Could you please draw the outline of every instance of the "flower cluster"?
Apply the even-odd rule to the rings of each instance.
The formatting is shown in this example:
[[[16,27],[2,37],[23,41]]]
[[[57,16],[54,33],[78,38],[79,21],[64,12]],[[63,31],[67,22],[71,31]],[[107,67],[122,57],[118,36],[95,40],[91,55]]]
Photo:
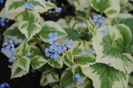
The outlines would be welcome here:
[[[14,62],[13,61],[14,56],[15,57],[16,52],[15,45],[13,44],[17,44],[23,42],[19,40],[20,41],[10,40],[7,42],[5,42],[1,45],[4,47],[1,48],[1,52],[2,52],[9,58],[8,61],[10,63]]]
[[[4,0],[0,0],[0,3],[4,3]]]
[[[75,74],[74,78],[75,77],[76,78],[78,83],[80,83],[84,82],[84,81],[81,76],[80,74]]]
[[[30,9],[34,8],[34,4],[33,3],[29,3],[25,2],[24,5],[24,6],[26,9]],[[39,0],[34,0],[36,2]]]
[[[0,84],[0,88],[9,88],[10,87],[8,83],[2,83],[4,84]]]
[[[99,16],[93,16],[93,21],[95,24],[96,28],[99,28],[101,24],[106,24],[106,21],[105,21],[103,16],[101,15],[97,15]]]
[[[0,18],[0,26],[3,26],[1,27],[5,26],[5,24],[9,22],[9,20],[5,18],[1,17],[3,18]]]
[[[56,36],[58,36],[58,33],[54,32],[56,33],[50,33],[48,34],[50,38],[50,47],[45,49],[45,55],[50,58],[52,59],[56,59],[60,56],[58,55],[64,52],[70,48],[71,48],[72,44],[73,44],[73,40],[66,40],[65,43],[55,42],[56,38],[57,40]]]

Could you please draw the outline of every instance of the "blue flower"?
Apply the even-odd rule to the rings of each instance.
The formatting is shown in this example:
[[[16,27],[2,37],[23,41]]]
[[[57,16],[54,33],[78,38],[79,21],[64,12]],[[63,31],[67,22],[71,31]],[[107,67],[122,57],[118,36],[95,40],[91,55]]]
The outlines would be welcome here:
[[[10,87],[8,83],[2,83],[4,84],[0,84],[0,88],[6,88]]]
[[[93,20],[94,22],[98,21],[98,17],[97,16],[93,16]]]
[[[82,50],[82,54],[88,54],[83,50]]]
[[[95,50],[94,50],[90,48],[89,47],[88,51],[94,53],[96,53]]]
[[[14,62],[13,61],[13,58],[9,58],[8,61],[10,63]]]
[[[6,43],[5,41],[2,46],[4,46],[8,45],[7,41]]]
[[[55,11],[55,12],[60,13],[62,10],[62,8],[58,7],[60,8],[56,8]]]
[[[93,16],[93,21],[95,24],[96,28],[98,28],[102,25],[100,24],[106,24],[106,20],[105,22],[104,17],[101,16],[103,15],[96,15],[98,16]]]
[[[105,32],[107,31],[103,30],[102,29],[101,34],[105,35],[107,33]]]
[[[96,28],[99,28],[100,26],[100,24],[96,23]]]
[[[4,0],[0,0],[0,3],[4,3]]]
[[[65,41],[67,42],[63,43],[56,42],[54,41],[58,39],[54,37],[58,36],[58,33],[56,32],[51,32],[53,33],[49,33],[48,35],[50,38],[50,43],[49,41],[50,47],[48,48],[46,48],[44,52],[45,52],[45,56],[46,56],[52,59],[57,59],[59,57],[59,53],[60,54],[66,51],[66,50],[70,48],[73,43],[73,40],[67,40]]]
[[[29,3],[30,7],[33,8],[34,8],[34,4],[33,3]]]
[[[106,30],[107,31],[109,31],[111,29],[107,27]]]
[[[24,7],[28,9],[31,8],[28,2],[27,4],[25,1],[24,6]]]
[[[28,57],[32,56],[32,54],[33,53],[29,52],[27,54]]]
[[[77,80],[78,83],[84,82],[84,81],[81,76],[80,74],[75,74],[75,76],[74,76]]]
[[[7,22],[8,24],[9,20],[7,19],[2,17],[1,19],[0,17],[0,26],[2,26],[2,27],[6,25]]]
[[[86,25],[84,24],[79,24],[75,27],[78,28],[80,28]]]
[[[16,51],[15,47],[13,43],[14,43],[13,40],[9,40],[8,42],[5,42],[1,45],[4,47],[1,48],[1,52],[2,52],[9,58],[11,58],[8,60],[10,64],[12,62],[14,57],[15,57]]]
[[[25,8],[27,9],[34,8],[34,4],[33,3],[29,3],[25,2],[24,5]]]

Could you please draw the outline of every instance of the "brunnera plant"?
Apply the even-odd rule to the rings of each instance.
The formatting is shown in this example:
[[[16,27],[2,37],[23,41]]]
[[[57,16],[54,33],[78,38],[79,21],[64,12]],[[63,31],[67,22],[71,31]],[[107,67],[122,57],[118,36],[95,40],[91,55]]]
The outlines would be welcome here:
[[[131,52],[127,52],[132,42],[132,38],[131,27],[115,19],[114,17],[119,14],[120,10],[120,2],[124,1],[127,2],[127,0],[116,0],[118,1],[110,0],[88,0],[88,2],[89,6],[102,13],[106,14],[107,16],[106,18],[101,15],[94,15],[93,18],[90,17],[86,19],[78,16],[74,17],[70,20],[62,20],[61,22],[47,21],[43,20],[40,14],[47,12],[51,9],[56,9],[55,12],[60,12],[62,8],[57,8],[57,6],[52,3],[48,1],[42,0],[7,0],[3,9],[0,14],[1,17],[4,17],[15,21],[15,23],[4,32],[4,39],[3,48],[0,50],[9,58],[9,62],[12,63],[11,72],[12,70],[11,76],[12,80],[14,78],[21,77],[29,72],[30,69],[35,70],[39,70],[43,72],[42,77],[39,83],[43,86],[49,85],[53,88],[129,88],[128,83],[129,75],[133,70],[133,57]],[[70,3],[76,7],[76,10],[84,11],[84,9],[89,8],[87,5],[83,5],[87,0],[83,0],[82,5],[80,5],[84,7],[81,10],[75,3],[80,3],[80,0],[69,0]],[[104,6],[100,3],[100,2],[104,2]],[[118,20],[125,20],[124,18]]]

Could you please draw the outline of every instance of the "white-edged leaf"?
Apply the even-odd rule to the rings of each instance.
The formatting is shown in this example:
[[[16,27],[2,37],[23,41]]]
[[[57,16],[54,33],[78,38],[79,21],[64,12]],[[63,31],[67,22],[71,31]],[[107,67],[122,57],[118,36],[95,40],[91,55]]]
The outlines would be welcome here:
[[[40,25],[37,23],[32,23],[25,21],[24,21],[20,23],[19,26],[19,30],[22,34],[26,35],[25,36],[28,40],[32,38],[33,36],[39,32],[40,32],[41,28],[40,30]]]
[[[93,65],[92,65],[89,67],[81,68],[83,73],[88,77],[91,79],[92,79],[94,88],[128,88],[128,76],[122,72],[118,70],[114,69],[114,68],[104,64],[97,63]]]
[[[18,66],[19,67],[23,70],[28,71],[30,66],[30,58],[23,56],[18,56],[20,57],[16,57]]]
[[[5,31],[4,34],[5,38],[14,38],[23,40],[25,37],[18,29],[18,26],[16,22],[15,24],[14,24]]]
[[[74,88],[74,76],[71,70],[69,69],[71,68],[67,68],[62,74],[61,76],[60,83],[61,88]]]
[[[31,60],[31,64],[33,69],[39,69],[40,68],[48,62],[42,57],[40,56],[34,56],[36,57],[32,57]]]
[[[5,6],[5,12],[6,18],[13,19],[14,20],[17,15],[21,13],[25,10],[24,6],[24,2],[26,1],[20,0],[22,1],[14,0],[7,0]]]
[[[122,53],[120,52],[123,52],[124,45],[124,41],[122,36],[120,32],[114,27],[112,27],[109,32],[104,35],[100,33],[102,32],[97,32],[97,34],[93,37],[92,41],[93,39],[92,43],[94,48],[96,52],[96,62],[101,63],[103,63],[113,67],[118,70],[123,71],[125,73],[130,73],[129,68],[131,67],[127,65],[129,65],[133,63],[133,59],[131,58],[129,58]]]
[[[130,30],[129,27],[123,24],[118,24],[120,25],[116,25],[116,27],[120,32],[123,37],[124,41],[124,46],[125,46],[129,45],[132,39],[132,35]]]
[[[40,82],[41,86],[45,86],[49,84],[54,83],[59,81],[59,75],[53,71],[45,71],[47,72],[43,72]]]
[[[54,68],[62,68],[63,66],[63,62],[62,58],[58,58],[56,59],[49,59],[48,62],[49,65]]]
[[[89,0],[92,7],[98,11],[102,12],[100,13],[105,13],[106,15],[110,17],[114,17],[119,14],[120,10],[120,4],[119,0]]]
[[[65,33],[64,29],[62,29],[59,25],[54,22],[50,21],[46,21],[43,25],[42,23],[42,27],[41,30],[39,34],[40,38],[45,42],[49,42],[49,38],[50,39],[48,35],[49,33],[53,32],[57,32],[58,34],[57,38],[58,37],[59,38],[67,36],[66,35],[66,31]]]
[[[30,59],[28,60],[22,60],[24,61],[18,59],[25,59],[23,58],[28,59],[29,58],[22,57],[22,58],[16,58],[13,63],[11,71],[11,78],[14,79],[12,78],[22,77],[22,76],[27,74],[29,71],[30,63]],[[23,61],[21,62],[18,61]],[[25,61],[26,61],[26,62],[25,63]]]

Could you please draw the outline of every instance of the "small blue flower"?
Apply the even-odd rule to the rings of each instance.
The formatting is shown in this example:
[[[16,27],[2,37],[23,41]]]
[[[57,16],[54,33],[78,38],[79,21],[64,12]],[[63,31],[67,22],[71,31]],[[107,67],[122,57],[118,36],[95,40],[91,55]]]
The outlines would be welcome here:
[[[105,32],[107,31],[103,30],[102,29],[101,34],[105,35],[107,33]]]
[[[82,50],[82,54],[88,54],[83,50]]]
[[[13,40],[9,40],[9,43],[12,44],[13,44]]]
[[[107,27],[106,30],[107,31],[109,31],[111,29]]]
[[[96,23],[96,28],[99,28],[100,26],[100,24]]]
[[[13,58],[9,58],[8,61],[10,63],[14,62],[13,61]]]
[[[4,0],[0,0],[0,3],[4,3]]]
[[[4,42],[3,45],[4,46],[8,45],[8,43],[6,42]]]
[[[90,48],[89,47],[88,51],[94,53],[96,53],[95,50],[94,50]]]
[[[93,16],[93,20],[94,22],[98,21],[98,17],[97,16]]]
[[[55,11],[55,12],[60,13],[62,10],[62,8],[58,7],[60,8],[56,8]]]
[[[34,8],[34,4],[33,3],[29,3],[30,7],[33,8]]]
[[[86,25],[84,24],[79,24],[75,27],[78,28],[80,28]]]
[[[0,17],[0,26],[2,26],[2,27],[6,25],[7,22],[8,24],[9,20],[7,19],[2,17],[1,19]]]
[[[101,18],[102,18],[102,15],[99,14],[98,17]]]
[[[103,24],[107,23],[102,19],[101,20],[100,18],[99,23]]]
[[[27,10],[28,9],[31,8],[28,2],[27,4],[25,1],[24,6]]]
[[[29,52],[27,54],[28,57],[32,56],[32,54],[33,53]]]
[[[8,83],[2,83],[4,84],[0,84],[0,88],[9,88],[10,87]]]
[[[75,77],[76,78],[78,83],[80,83],[84,82],[84,81],[81,76],[80,74],[75,74],[74,78]]]

